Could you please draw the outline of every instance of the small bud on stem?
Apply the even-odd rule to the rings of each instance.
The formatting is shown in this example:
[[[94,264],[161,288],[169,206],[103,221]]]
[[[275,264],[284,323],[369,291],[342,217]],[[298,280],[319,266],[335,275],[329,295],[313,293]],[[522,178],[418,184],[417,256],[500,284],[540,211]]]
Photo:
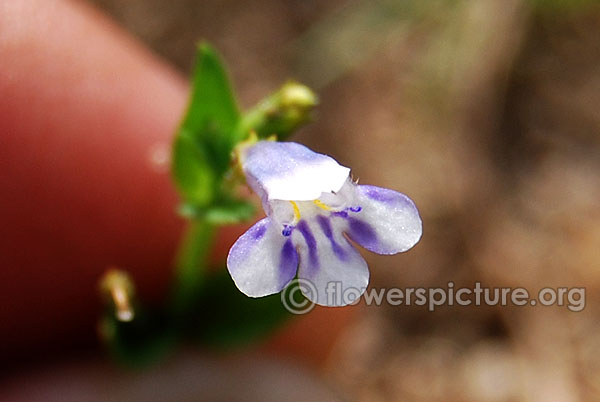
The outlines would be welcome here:
[[[114,304],[116,318],[120,321],[125,322],[133,320],[135,313],[132,305],[134,293],[134,287],[133,282],[130,277],[126,272],[111,267],[104,275],[100,282],[100,286],[101,292]]]
[[[238,130],[240,138],[243,141],[253,130],[257,134],[259,139],[264,139],[271,135],[276,135],[280,141],[282,140],[298,128],[311,120],[311,115],[314,108],[318,103],[318,99],[315,93],[311,89],[304,85],[291,81],[282,86],[279,90],[261,101],[244,115]]]

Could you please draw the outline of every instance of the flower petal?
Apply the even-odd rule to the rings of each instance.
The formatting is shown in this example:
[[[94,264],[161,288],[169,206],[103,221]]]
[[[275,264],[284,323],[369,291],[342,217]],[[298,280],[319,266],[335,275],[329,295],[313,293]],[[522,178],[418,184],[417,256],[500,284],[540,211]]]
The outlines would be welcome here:
[[[359,185],[356,191],[356,201],[361,208],[360,212],[349,214],[345,221],[346,226],[344,230],[349,236],[353,240],[370,251],[380,254],[394,254],[406,251],[414,246],[419,240],[422,234],[422,223],[416,206],[406,195],[389,189],[366,185]]]
[[[343,306],[354,302],[360,297],[367,287],[369,280],[369,271],[366,263],[360,254],[341,233],[333,230],[330,218],[319,215],[309,223],[305,220],[300,221],[294,233],[295,239],[300,255],[299,279],[310,282],[312,289],[301,288],[307,298],[317,304],[327,306]]]
[[[274,224],[268,217],[259,221],[240,237],[231,248],[227,260],[227,264],[229,272],[236,285],[242,292],[251,297],[260,297],[279,292],[294,278],[298,265],[298,255],[290,237],[282,236],[279,225]]]
[[[242,166],[249,184],[258,195],[264,200],[283,200],[304,201],[317,199],[325,192],[337,192],[344,184],[349,176],[350,169],[340,165],[331,157],[317,153],[300,144],[288,142],[261,141],[245,149],[242,161]]]

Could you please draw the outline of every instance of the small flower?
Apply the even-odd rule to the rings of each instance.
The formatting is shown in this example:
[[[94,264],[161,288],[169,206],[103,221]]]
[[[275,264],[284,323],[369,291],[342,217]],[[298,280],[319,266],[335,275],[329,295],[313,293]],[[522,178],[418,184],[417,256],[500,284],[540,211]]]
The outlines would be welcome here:
[[[350,169],[340,165],[331,157],[316,153],[302,145],[291,142],[260,141],[239,149],[238,161],[249,185],[261,198],[266,217],[255,224],[235,242],[228,255],[227,264],[230,274],[238,288],[249,297],[260,297],[279,292],[296,276],[312,283],[316,292],[304,295],[316,304],[333,306],[346,304],[342,298],[328,296],[328,282],[342,284],[336,288],[343,293],[347,289],[364,291],[369,281],[369,272],[366,262],[346,237],[377,254],[394,254],[408,250],[419,241],[422,231],[421,219],[414,204],[407,196],[392,190],[368,185],[359,185],[350,178]]]

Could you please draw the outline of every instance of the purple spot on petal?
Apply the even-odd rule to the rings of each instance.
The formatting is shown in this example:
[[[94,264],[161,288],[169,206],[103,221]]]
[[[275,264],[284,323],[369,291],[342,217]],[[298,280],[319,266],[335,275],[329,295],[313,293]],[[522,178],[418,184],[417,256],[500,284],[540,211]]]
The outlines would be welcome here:
[[[297,228],[303,236],[305,240],[308,249],[309,255],[309,259],[308,266],[311,271],[315,270],[319,268],[319,262],[317,252],[317,244],[315,238],[310,229],[306,221],[302,220],[298,223]]]
[[[358,206],[356,207],[351,207],[348,209],[352,212],[357,213],[361,211],[362,211],[362,207]]]
[[[398,200],[398,193],[390,190],[373,186],[363,186],[364,191],[366,196],[376,201],[387,203],[393,202]]]
[[[265,233],[267,228],[267,224],[264,224],[259,226],[255,226],[250,234],[253,240],[259,240],[263,237]]]
[[[352,239],[361,245],[366,248],[374,248],[378,243],[377,236],[373,228],[368,224],[358,219],[354,218],[348,218],[349,226],[349,234]]]
[[[343,211],[339,211],[335,212],[332,213],[333,216],[337,216],[339,217],[346,218],[348,217],[348,213],[344,210]]]
[[[296,250],[290,238],[284,244],[281,251],[279,267],[279,271],[280,283],[282,288],[293,278],[296,272],[298,264],[298,255]]]
[[[338,245],[334,238],[331,226],[329,219],[324,216],[321,215],[317,216],[317,220],[322,230],[331,243],[331,246],[335,254],[339,259],[343,261],[347,259],[346,253],[342,247]]]

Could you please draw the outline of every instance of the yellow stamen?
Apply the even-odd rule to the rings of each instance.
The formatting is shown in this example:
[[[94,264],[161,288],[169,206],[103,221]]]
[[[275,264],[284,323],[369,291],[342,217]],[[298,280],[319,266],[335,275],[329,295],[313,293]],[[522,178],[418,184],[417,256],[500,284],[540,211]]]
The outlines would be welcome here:
[[[289,202],[292,204],[294,213],[294,217],[295,223],[299,222],[301,218],[300,210],[296,202],[292,201]]]
[[[313,200],[314,204],[323,209],[330,212],[331,208],[319,200]]]

